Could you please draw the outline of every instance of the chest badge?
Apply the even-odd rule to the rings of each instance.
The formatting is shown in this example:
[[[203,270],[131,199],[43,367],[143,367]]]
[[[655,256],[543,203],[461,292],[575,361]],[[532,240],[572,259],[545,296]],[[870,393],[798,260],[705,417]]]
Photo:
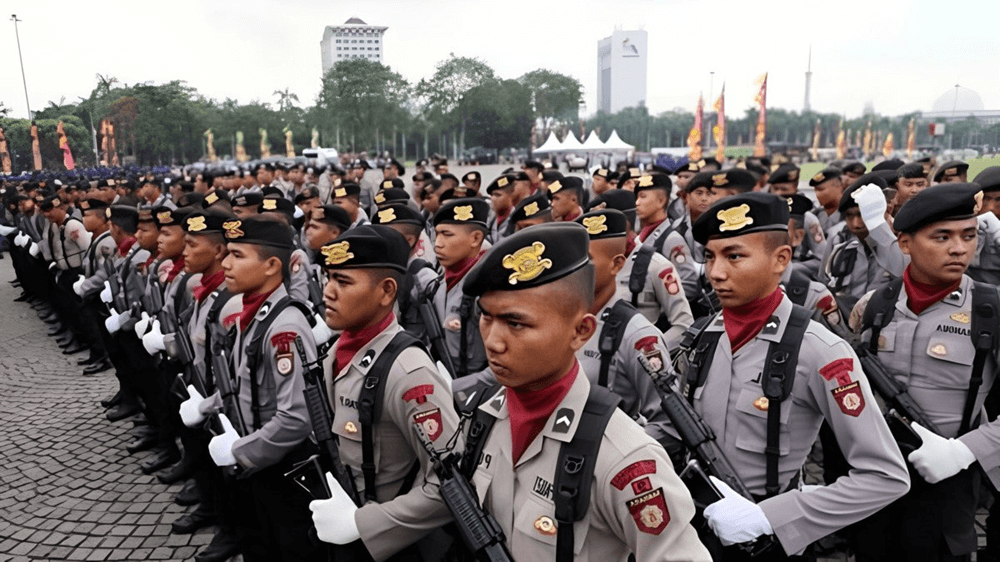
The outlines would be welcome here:
[[[358,428],[356,424],[352,421],[347,421],[344,427],[345,431],[350,434],[355,434],[358,432]]]
[[[554,521],[550,517],[542,515],[534,523],[534,528],[543,535],[548,536],[554,536],[557,532],[557,528]]]
[[[968,313],[964,312],[957,312],[950,315],[950,318],[955,321],[964,324],[970,323],[971,319]]]
[[[769,405],[769,399],[765,396],[761,396],[753,401],[752,405],[757,409],[764,412],[768,411]]]
[[[934,344],[929,350],[931,354],[936,356],[943,357],[947,356],[948,352],[946,346],[942,344]]]

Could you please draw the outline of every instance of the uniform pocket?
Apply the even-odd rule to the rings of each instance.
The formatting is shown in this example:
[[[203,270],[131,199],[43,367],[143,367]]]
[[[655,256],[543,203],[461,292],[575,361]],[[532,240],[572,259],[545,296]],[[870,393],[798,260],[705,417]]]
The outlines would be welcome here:
[[[736,416],[738,427],[735,444],[738,449],[760,454],[764,453],[767,441],[767,426],[768,410],[772,404],[763,396],[762,388],[752,389],[743,388],[735,406],[740,415]],[[782,404],[780,416],[779,447],[779,456],[786,456],[790,450],[790,441],[788,423],[790,415],[792,398],[788,397]]]
[[[554,503],[541,501],[533,495],[529,495],[529,499],[523,504],[515,516],[514,527],[514,532],[536,541],[546,544],[554,548],[557,542],[558,526],[555,519],[555,510]],[[588,512],[584,518],[574,524],[574,555],[580,554],[590,526],[590,520],[592,515]],[[581,560],[575,556],[573,560]]]

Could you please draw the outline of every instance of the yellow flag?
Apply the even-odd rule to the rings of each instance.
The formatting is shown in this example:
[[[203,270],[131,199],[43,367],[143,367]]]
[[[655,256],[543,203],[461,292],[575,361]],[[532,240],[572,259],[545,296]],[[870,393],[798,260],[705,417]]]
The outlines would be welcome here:
[[[701,144],[702,138],[703,116],[703,98],[699,94],[694,123],[689,132],[688,140],[689,152],[688,157],[689,161],[696,162],[702,159],[702,149]]]
[[[894,137],[892,132],[890,132],[886,135],[882,150],[883,155],[887,158],[891,156],[894,151]]]

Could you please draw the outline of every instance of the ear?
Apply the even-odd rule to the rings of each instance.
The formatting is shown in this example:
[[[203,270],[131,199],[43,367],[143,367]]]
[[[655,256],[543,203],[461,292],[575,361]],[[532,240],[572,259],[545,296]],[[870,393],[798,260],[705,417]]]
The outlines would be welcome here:
[[[385,307],[392,306],[396,299],[398,288],[396,281],[392,277],[388,277],[381,280],[379,287],[383,292],[379,299],[379,304]]]
[[[903,254],[907,255],[911,255],[911,251],[910,247],[912,240],[912,235],[909,233],[899,233],[898,237],[898,241],[899,247]]]
[[[272,256],[267,259],[264,263],[264,273],[269,277],[275,276],[279,276],[283,275],[281,260],[276,257]]]
[[[484,232],[476,227],[472,232],[472,238],[473,246],[481,246],[484,240]]]
[[[215,252],[214,259],[216,262],[220,262],[226,258],[229,254],[228,250],[228,246],[225,244],[217,244],[215,248]]]
[[[782,245],[775,249],[773,254],[775,261],[779,273],[783,273],[790,263],[792,255],[792,248],[788,245]]]
[[[597,321],[596,317],[592,314],[586,313],[579,318],[574,328],[573,338],[571,342],[571,347],[574,353],[583,347],[589,341],[596,331]]]
[[[618,254],[613,257],[611,264],[611,267],[613,275],[617,275],[622,269],[626,263],[627,259],[623,254]]]

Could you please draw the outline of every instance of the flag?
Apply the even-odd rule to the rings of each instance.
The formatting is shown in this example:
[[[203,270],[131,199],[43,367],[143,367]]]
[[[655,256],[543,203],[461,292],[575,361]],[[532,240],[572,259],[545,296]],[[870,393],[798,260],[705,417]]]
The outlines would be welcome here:
[[[206,140],[207,161],[211,162],[215,162],[217,159],[216,152],[214,146],[214,135],[211,129],[207,129],[203,134]]]
[[[703,97],[699,95],[695,116],[694,124],[691,129],[688,136],[689,156],[689,161],[696,162],[702,159],[702,149],[701,145],[703,121]]]
[[[117,152],[115,133],[115,127],[114,122],[108,121],[109,150],[110,158],[110,165],[115,167],[119,166],[119,158]]]
[[[842,160],[846,158],[847,138],[850,132],[845,132],[843,125],[843,119],[841,119],[839,125],[839,130],[836,145],[836,157],[838,160]]]
[[[311,144],[311,148],[319,148],[319,133],[315,126],[312,130]]]
[[[12,175],[12,169],[8,145],[4,130],[1,126],[0,129],[0,173],[7,175]]]
[[[818,161],[819,157],[818,152],[820,142],[821,130],[821,122],[819,118],[817,118],[814,130],[811,152],[812,157],[813,161]]]
[[[870,120],[867,123],[864,133],[863,140],[863,145],[862,150],[866,158],[868,158],[873,150],[873,143],[872,130],[871,128],[872,124]]]
[[[906,144],[907,155],[908,159],[912,159],[915,148],[915,118],[911,118],[908,125],[907,139]]]
[[[37,125],[32,121],[30,128],[30,135],[32,139],[32,149],[34,170],[42,170],[42,160],[40,150],[40,144]]]
[[[894,136],[892,132],[890,132],[886,135],[882,150],[883,155],[887,158],[891,156],[894,151]]]
[[[260,151],[261,153],[260,158],[266,158],[270,157],[270,146],[268,141],[268,137],[267,130],[263,128],[259,128],[260,140]]]
[[[64,123],[60,120],[57,125],[57,130],[59,147],[63,154],[63,159],[64,167],[68,170],[73,170],[75,167],[75,162],[69,145],[68,138],[65,132]]]
[[[767,80],[767,73],[765,73],[754,82],[761,86],[754,100],[759,104],[759,113],[756,128],[755,144],[754,149],[753,156],[758,157],[766,156],[766,102]]]
[[[244,144],[244,133],[241,131],[236,131],[236,160],[241,163],[249,160],[249,157],[246,151]]]
[[[713,107],[717,114],[717,123],[713,128],[713,135],[717,146],[715,159],[721,163],[725,161],[726,133],[726,127],[724,101],[725,89],[724,83],[719,97],[715,102]]]
[[[285,142],[286,156],[289,158],[295,158],[295,152],[293,142],[293,134],[289,126],[286,126],[283,130],[285,137]]]

